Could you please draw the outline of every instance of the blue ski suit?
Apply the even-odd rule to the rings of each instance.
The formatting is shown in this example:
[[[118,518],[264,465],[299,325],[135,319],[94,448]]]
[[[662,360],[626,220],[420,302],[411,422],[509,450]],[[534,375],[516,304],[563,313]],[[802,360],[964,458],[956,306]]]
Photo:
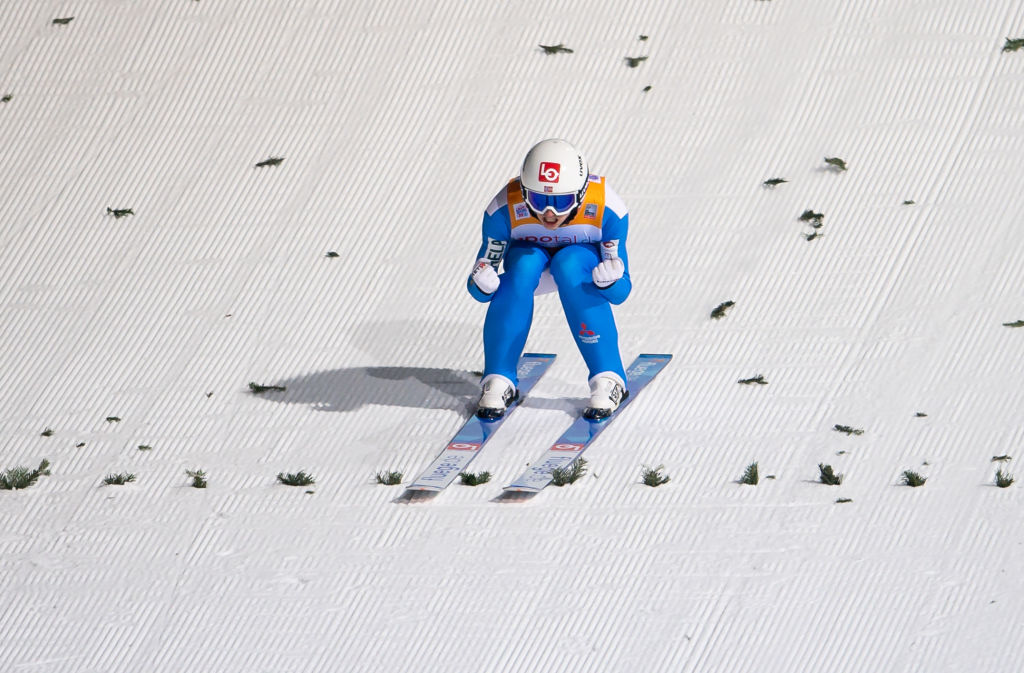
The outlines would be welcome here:
[[[504,263],[498,290],[485,295],[470,278],[467,282],[468,291],[477,301],[489,303],[483,331],[485,358],[484,375],[501,374],[517,385],[516,364],[524,349],[533,318],[534,296],[557,289],[565,316],[591,377],[608,370],[626,379],[618,344],[618,335],[611,304],[621,304],[631,291],[626,241],[628,229],[628,211],[622,200],[606,185],[604,176],[590,175],[584,199],[573,217],[556,230],[549,230],[534,217],[524,202],[519,179],[512,179],[488,205],[482,223],[482,243],[476,259],[487,258],[497,272]],[[592,271],[602,260],[616,257],[624,263],[624,275],[609,287],[602,289],[593,284]]]

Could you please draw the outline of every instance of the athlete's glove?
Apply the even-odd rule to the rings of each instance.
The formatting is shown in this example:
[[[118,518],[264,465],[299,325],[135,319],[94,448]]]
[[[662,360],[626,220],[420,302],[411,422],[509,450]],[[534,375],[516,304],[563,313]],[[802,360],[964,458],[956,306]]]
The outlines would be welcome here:
[[[606,289],[622,278],[624,271],[624,264],[622,260],[618,258],[611,258],[602,261],[593,269],[592,276],[594,284],[601,289]]]
[[[479,258],[471,274],[471,279],[480,291],[487,295],[493,294],[498,289],[500,282],[497,272],[491,264],[486,258]]]

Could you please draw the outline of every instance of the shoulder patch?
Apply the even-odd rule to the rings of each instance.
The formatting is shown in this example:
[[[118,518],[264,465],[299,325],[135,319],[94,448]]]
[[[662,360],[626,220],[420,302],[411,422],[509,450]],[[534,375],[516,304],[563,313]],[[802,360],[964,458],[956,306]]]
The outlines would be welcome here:
[[[488,205],[486,209],[487,215],[492,215],[500,209],[507,206],[507,196],[506,191],[504,188],[498,192]]]
[[[532,217],[530,212],[528,208],[525,203],[517,203],[514,208],[515,214],[515,218],[518,222],[518,220],[530,219]]]
[[[628,213],[628,209],[625,203],[613,189],[605,183],[605,207],[613,212],[620,218],[625,217]]]

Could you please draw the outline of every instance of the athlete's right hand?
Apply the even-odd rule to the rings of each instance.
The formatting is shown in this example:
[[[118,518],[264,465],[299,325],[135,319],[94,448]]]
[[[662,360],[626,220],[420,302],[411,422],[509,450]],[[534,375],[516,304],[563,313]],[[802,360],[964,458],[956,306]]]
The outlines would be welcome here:
[[[492,294],[498,289],[500,282],[497,272],[491,264],[486,258],[479,258],[471,274],[471,279],[480,291],[488,295]]]

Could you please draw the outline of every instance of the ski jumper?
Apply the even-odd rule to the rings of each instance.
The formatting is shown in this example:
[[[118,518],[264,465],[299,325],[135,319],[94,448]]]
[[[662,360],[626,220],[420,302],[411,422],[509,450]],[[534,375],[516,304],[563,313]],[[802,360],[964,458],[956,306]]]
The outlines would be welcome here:
[[[524,201],[519,178],[512,179],[488,205],[482,222],[482,243],[476,259],[487,258],[496,270],[504,263],[498,290],[486,295],[469,279],[468,290],[476,300],[489,303],[483,331],[485,358],[484,376],[499,373],[517,385],[516,364],[524,349],[533,318],[534,298],[543,276],[550,276],[556,286],[566,319],[591,377],[608,370],[626,379],[618,344],[618,336],[611,305],[623,303],[631,290],[626,242],[628,227],[628,211],[623,201],[607,185],[603,176],[589,175],[587,189],[575,215],[558,229],[550,231],[534,217]],[[624,266],[623,277],[602,290],[593,283],[592,270],[604,259],[620,258]]]

